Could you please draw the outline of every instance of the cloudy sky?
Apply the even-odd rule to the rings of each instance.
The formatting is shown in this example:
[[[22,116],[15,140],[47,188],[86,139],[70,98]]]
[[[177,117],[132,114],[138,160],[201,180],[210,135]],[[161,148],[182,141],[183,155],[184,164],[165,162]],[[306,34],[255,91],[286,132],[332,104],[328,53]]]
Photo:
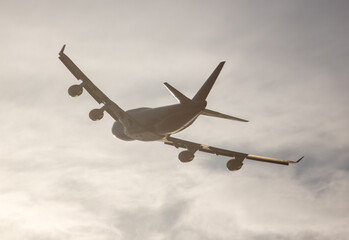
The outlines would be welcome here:
[[[279,239],[346,239],[349,234],[349,130],[349,94],[349,1],[76,1],[14,1],[0,0],[1,53],[0,64],[0,131],[1,135],[0,156],[0,239],[34,240],[79,239]],[[226,60],[226,64],[208,98],[208,108],[250,120],[249,124],[202,116],[188,129],[176,137],[248,153],[295,160],[305,154],[305,158],[299,165],[285,166],[246,161],[241,171],[231,172],[225,169],[226,158],[199,153],[192,163],[182,164],[177,159],[178,150],[159,143],[126,142],[113,138],[111,134],[112,118],[108,116],[98,122],[89,121],[88,112],[98,106],[88,94],[72,99],[67,94],[68,87],[77,82],[73,76],[57,58],[63,44],[67,44],[66,53],[108,96],[126,110],[143,106],[153,107],[176,103],[161,83],[167,81],[191,98],[220,61]]]

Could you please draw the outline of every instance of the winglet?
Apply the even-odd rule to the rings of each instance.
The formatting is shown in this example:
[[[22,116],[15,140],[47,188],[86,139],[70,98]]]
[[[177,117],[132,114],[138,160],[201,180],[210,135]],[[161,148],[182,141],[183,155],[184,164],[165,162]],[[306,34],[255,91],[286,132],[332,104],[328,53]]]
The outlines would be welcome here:
[[[66,44],[64,44],[60,52],[59,51],[59,55],[63,54],[64,50],[66,46]]]
[[[296,164],[300,162],[304,157],[303,155],[301,158],[300,158],[296,161],[289,161],[289,163],[294,164]]]
[[[302,157],[295,162],[296,163],[300,162],[304,157],[303,155]]]

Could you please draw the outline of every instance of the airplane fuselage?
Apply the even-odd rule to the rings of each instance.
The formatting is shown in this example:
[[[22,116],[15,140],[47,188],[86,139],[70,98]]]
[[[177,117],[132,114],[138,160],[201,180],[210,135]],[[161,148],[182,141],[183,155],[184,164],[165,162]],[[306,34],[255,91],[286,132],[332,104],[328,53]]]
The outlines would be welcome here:
[[[145,141],[154,141],[163,139],[165,137],[183,130],[192,124],[200,114],[206,107],[206,101],[202,102],[193,102],[189,104],[178,104],[155,108],[139,108],[126,111],[131,117],[137,121],[137,124],[124,124],[120,121],[115,121],[112,130],[114,136],[120,139],[128,141],[136,140]]]

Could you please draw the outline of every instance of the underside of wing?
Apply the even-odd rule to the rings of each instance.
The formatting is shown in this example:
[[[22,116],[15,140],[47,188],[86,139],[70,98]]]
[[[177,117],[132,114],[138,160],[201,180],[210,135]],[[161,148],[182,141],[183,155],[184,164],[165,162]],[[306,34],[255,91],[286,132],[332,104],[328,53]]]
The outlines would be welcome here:
[[[248,154],[246,157],[246,159],[258,161],[273,163],[278,164],[285,165],[294,164],[299,162],[304,158],[302,157],[296,161],[285,160],[283,159],[273,158],[261,156],[254,155]]]
[[[210,146],[180,139],[174,138],[170,136],[162,140],[165,144],[173,146],[177,148],[184,148],[188,150],[180,153],[179,158],[182,162],[187,162],[191,161],[194,157],[194,152],[199,151],[209,153],[222,156],[232,157],[232,159],[228,161],[227,166],[229,170],[237,170],[241,168],[245,159],[266,162],[277,164],[286,165],[298,163],[303,157],[296,161],[291,161],[282,159],[266,157],[248,154],[246,153],[238,152]]]

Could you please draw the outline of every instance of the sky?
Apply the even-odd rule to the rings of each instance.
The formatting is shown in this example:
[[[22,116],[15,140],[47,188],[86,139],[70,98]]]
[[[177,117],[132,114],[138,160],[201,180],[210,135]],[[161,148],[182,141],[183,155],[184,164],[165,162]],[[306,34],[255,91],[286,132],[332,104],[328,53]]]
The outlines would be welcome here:
[[[188,239],[346,239],[349,234],[349,133],[348,128],[349,76],[349,1],[330,1],[180,1],[40,1],[0,0],[1,53],[0,64],[0,131],[1,135],[0,156],[0,239],[20,240],[93,239],[169,239],[173,240]],[[189,128],[174,136],[188,140],[252,154],[295,160],[304,155],[304,159],[298,165],[284,166],[245,160],[241,171],[229,172],[224,165],[228,159],[199,152],[192,162],[183,164],[177,158],[179,150],[158,142],[124,142],[111,136],[113,119],[106,115],[101,121],[93,122],[88,118],[88,111],[99,106],[86,92],[77,98],[68,97],[67,88],[78,81],[57,58],[63,44],[67,44],[65,52],[101,90],[125,110],[140,107],[155,107],[177,103],[161,83],[168,82],[191,98],[221,60],[227,62],[208,98],[207,108],[249,120],[249,124],[202,116]]]

